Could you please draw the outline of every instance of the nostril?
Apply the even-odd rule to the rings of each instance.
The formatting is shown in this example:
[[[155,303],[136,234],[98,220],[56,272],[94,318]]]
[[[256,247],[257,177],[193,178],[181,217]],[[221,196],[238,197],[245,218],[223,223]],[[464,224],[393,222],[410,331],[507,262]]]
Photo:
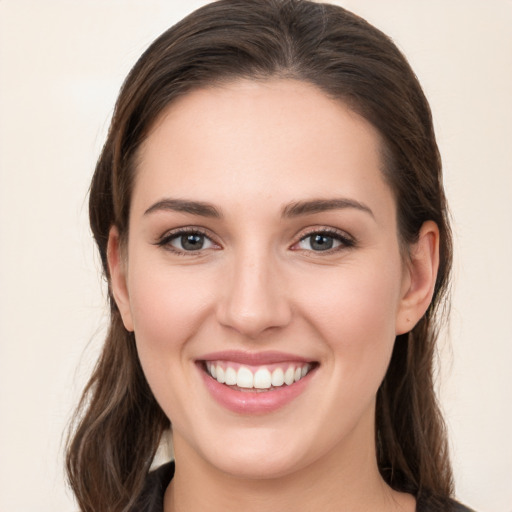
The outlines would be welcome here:
[[[251,338],[255,338],[269,329],[286,326],[290,322],[291,316],[290,306],[283,292],[283,287],[277,272],[277,266],[273,264],[271,255],[259,252],[254,246],[244,249],[244,254],[239,254],[224,282],[223,295],[217,304],[217,310],[218,320],[221,325],[232,328],[239,333]]]
[[[236,298],[231,298],[228,303],[223,307],[219,307],[218,318],[220,324],[233,329],[239,333],[254,339],[266,331],[284,327],[289,324],[291,317],[291,312],[286,304],[276,304],[276,301],[264,301],[259,304],[253,301],[236,302]]]

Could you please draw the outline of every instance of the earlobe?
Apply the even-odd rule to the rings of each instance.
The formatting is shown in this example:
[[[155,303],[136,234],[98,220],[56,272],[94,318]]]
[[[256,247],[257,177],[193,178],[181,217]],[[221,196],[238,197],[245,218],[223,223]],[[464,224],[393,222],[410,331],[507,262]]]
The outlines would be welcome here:
[[[129,331],[134,331],[129,296],[126,277],[126,264],[122,253],[119,233],[116,227],[112,227],[109,233],[109,237],[107,249],[107,255],[110,277],[110,285],[113,296],[122,318],[125,328]]]
[[[426,312],[433,296],[439,264],[439,230],[437,224],[432,221],[426,221],[421,228],[417,242],[411,246],[404,278],[404,284],[396,322],[396,335],[403,334],[411,330]]]

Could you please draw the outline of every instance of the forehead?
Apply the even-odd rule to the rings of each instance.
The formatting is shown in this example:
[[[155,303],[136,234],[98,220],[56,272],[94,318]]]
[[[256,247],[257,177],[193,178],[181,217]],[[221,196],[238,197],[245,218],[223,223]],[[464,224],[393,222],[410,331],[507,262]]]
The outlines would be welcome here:
[[[374,127],[340,101],[330,98],[316,87],[306,83],[290,80],[248,81],[244,80],[191,92],[170,105],[157,121],[140,150],[133,200],[134,204],[166,195],[190,197],[207,201],[269,201],[271,197],[277,201],[329,195],[364,195],[364,189],[379,188],[386,193],[391,193],[383,180],[380,136]]]

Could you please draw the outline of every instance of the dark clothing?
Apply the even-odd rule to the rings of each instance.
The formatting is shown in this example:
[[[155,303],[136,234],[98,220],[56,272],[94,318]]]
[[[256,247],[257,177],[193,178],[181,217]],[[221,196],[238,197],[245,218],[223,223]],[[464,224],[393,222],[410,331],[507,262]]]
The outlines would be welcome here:
[[[131,509],[131,512],[163,512],[163,500],[165,491],[174,474],[174,462],[170,462],[161,466],[154,471],[150,472],[147,478],[144,490],[142,494],[137,501],[136,505]],[[446,506],[433,505],[428,498],[419,497],[417,501],[417,505],[416,512],[474,512],[466,507],[454,501]]]
[[[134,507],[130,509],[130,512],[163,512],[163,500],[166,489],[173,477],[175,467],[174,460],[159,467],[155,470],[150,472],[147,476],[143,492],[139,497]]]

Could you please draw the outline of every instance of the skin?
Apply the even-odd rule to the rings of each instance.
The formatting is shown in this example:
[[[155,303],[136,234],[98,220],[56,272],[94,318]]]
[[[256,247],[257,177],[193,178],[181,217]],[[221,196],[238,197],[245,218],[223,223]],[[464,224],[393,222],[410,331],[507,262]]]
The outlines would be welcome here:
[[[410,330],[424,313],[431,299],[438,263],[438,230],[432,221],[424,224],[417,243],[405,255],[400,251],[394,195],[382,177],[379,134],[368,122],[311,85],[289,80],[241,81],[193,92],[173,103],[163,114],[141,148],[131,207],[129,238],[123,249],[113,227],[108,247],[113,291],[127,329],[135,331],[139,356],[152,391],[172,423],[177,472],[165,495],[165,511],[192,510],[289,510],[414,511],[414,497],[392,491],[381,478],[376,464],[374,422],[376,392],[386,372],[396,335]],[[277,350],[303,357],[319,364],[303,392],[286,406],[267,414],[237,414],[216,403],[206,389],[196,361],[208,352],[234,349],[253,353]],[[153,207],[156,203],[169,198],[211,203],[223,216],[217,217]],[[283,217],[283,211],[299,201],[349,199],[351,206]],[[168,234],[191,226],[208,235],[202,250],[182,252],[179,235],[172,240]],[[314,250],[309,235],[328,230],[327,236],[342,237],[330,251]],[[165,246],[157,243],[167,236]]]

